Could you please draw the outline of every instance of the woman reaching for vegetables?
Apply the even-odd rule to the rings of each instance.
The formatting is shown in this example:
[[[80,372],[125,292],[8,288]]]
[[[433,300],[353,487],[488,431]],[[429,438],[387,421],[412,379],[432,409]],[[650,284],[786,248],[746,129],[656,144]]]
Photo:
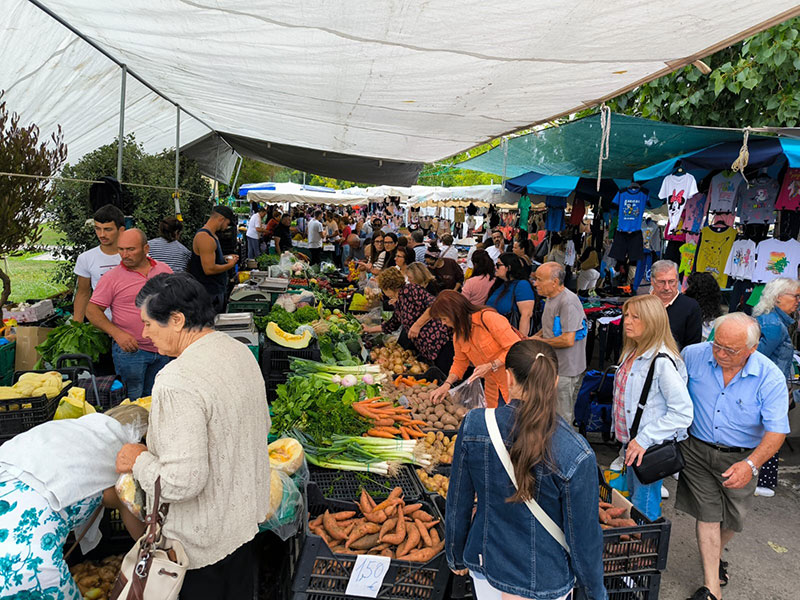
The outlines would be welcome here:
[[[608,597],[603,582],[602,532],[598,522],[599,488],[595,455],[589,445],[556,413],[557,393],[557,358],[552,348],[540,341],[531,339],[515,343],[505,356],[505,369],[511,401],[494,412],[502,443],[507,448],[516,482],[511,481],[489,436],[485,408],[468,412],[457,436],[446,504],[445,547],[448,564],[455,574],[472,576],[477,600],[514,600],[519,598],[569,600],[574,587],[581,587],[590,600],[603,600]],[[533,499],[560,532],[569,550],[565,550],[525,503]],[[477,493],[477,506],[473,516],[474,497]]]
[[[486,405],[492,408],[497,407],[499,396],[505,401],[509,398],[504,362],[508,349],[521,339],[519,332],[512,328],[507,319],[493,309],[472,304],[461,294],[452,290],[442,291],[431,306],[428,314],[431,319],[438,319],[454,331],[453,339],[455,354],[453,364],[446,381],[430,395],[434,403],[441,401],[450,390],[455,382],[462,378],[469,364],[475,365],[475,369],[469,381],[484,378]],[[416,340],[425,335],[414,331],[409,332],[409,337]]]

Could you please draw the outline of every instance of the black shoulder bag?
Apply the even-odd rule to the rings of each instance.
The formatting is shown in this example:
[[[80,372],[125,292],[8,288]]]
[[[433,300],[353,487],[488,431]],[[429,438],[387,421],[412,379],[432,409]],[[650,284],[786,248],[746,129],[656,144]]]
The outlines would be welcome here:
[[[634,464],[632,468],[637,478],[644,484],[650,484],[680,471],[685,467],[685,461],[675,438],[650,447],[646,451],[639,466]],[[652,360],[642,391],[634,421],[630,429],[629,439],[633,440],[637,434],[645,405],[647,401],[652,384],[656,361],[662,357],[674,362],[670,356],[664,353],[658,353]]]

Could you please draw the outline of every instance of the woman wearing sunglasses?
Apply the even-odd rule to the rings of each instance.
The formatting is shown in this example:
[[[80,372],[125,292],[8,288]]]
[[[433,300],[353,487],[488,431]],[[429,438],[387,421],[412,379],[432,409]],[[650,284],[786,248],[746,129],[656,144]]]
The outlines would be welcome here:
[[[531,336],[531,324],[535,301],[534,292],[529,280],[529,274],[525,260],[513,253],[504,253],[497,260],[495,264],[495,280],[490,290],[486,304],[502,315],[526,337]]]

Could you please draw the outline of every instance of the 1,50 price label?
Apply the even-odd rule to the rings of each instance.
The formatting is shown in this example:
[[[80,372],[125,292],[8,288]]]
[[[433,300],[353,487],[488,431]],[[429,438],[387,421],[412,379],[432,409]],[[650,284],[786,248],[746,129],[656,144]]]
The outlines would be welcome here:
[[[372,598],[376,598],[385,577],[389,569],[391,558],[383,556],[377,556],[357,555],[356,562],[346,590],[346,595],[351,595]]]

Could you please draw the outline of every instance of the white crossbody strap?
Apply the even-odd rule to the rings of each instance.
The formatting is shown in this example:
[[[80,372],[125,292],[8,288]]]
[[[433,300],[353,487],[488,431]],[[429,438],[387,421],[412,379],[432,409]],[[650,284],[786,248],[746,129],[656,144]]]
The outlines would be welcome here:
[[[505,446],[496,421],[495,410],[486,408],[485,411],[485,420],[489,435],[496,452],[515,488],[519,490],[518,486],[509,454]],[[526,505],[532,513],[534,517],[563,548],[569,555],[570,549],[563,531],[558,526],[546,513],[535,500],[532,498],[526,501]]]

